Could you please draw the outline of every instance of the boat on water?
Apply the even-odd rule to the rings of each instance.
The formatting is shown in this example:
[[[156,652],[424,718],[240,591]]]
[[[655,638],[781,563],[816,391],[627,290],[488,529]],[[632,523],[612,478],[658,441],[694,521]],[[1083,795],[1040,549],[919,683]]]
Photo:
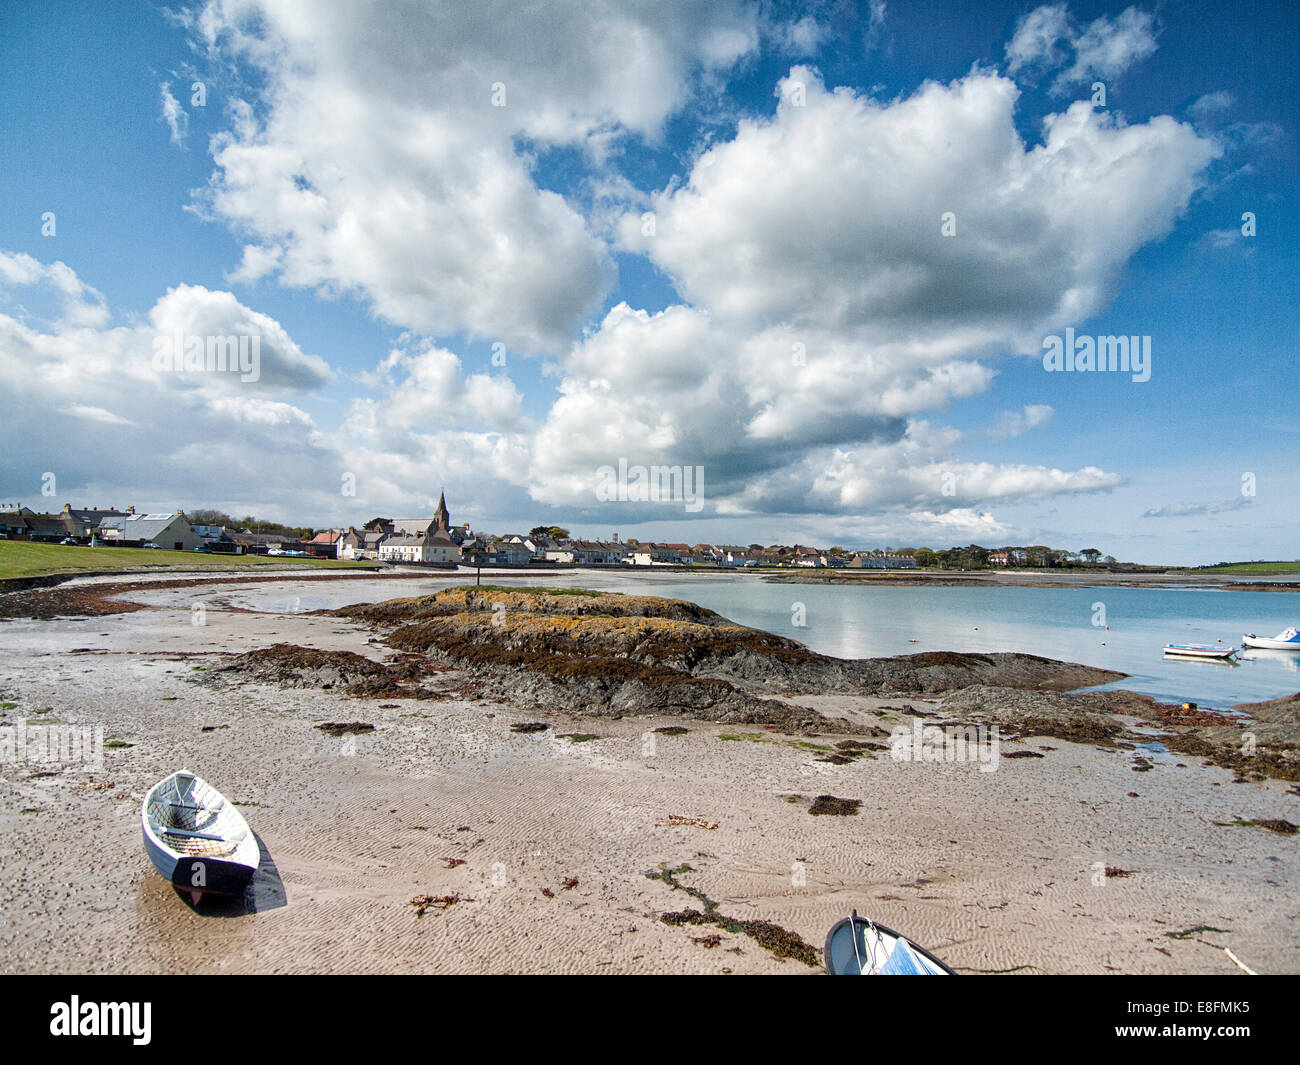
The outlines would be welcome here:
[[[1232,646],[1228,647],[1197,644],[1166,644],[1163,649],[1166,655],[1199,659],[1230,660],[1238,653],[1238,649]]]
[[[830,975],[957,975],[946,964],[916,943],[887,927],[860,916],[853,910],[851,917],[843,919],[833,926],[827,934],[824,952],[825,965]]]
[[[144,849],[159,873],[181,892],[188,893],[193,904],[197,905],[204,894],[242,896],[260,863],[260,846],[242,814],[218,790],[184,769],[161,780],[148,791],[142,805],[141,821]]]
[[[1243,634],[1243,643],[1245,647],[1262,649],[1300,651],[1300,630],[1291,626],[1273,638],[1264,638],[1258,637],[1253,633]]]

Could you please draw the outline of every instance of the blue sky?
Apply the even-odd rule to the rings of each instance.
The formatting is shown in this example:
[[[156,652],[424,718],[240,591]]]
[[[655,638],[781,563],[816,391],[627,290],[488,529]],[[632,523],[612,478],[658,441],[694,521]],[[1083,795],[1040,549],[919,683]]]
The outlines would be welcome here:
[[[806,542],[860,546],[1047,543],[1147,562],[1298,557],[1295,374],[1297,328],[1297,15],[1291,6],[869,3],[553,4],[523,17],[509,5],[322,5],[216,0],[184,9],[122,3],[6,4],[0,14],[0,363],[9,427],[0,498],[30,505],[208,506],[323,526],[428,510],[445,487],[454,519],[497,532],[556,522],[585,534],[716,542]],[[1041,341],[1070,327],[1078,334],[1151,336],[1152,378],[1045,371]],[[151,359],[157,337],[258,334],[264,371],[252,382],[216,372],[161,373]],[[598,469],[619,462],[703,467],[704,503],[598,501]]]

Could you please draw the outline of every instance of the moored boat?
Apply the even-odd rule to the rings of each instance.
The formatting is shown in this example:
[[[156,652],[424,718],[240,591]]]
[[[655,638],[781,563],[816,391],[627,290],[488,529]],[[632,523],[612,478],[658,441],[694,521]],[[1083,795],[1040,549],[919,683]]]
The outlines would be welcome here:
[[[1228,660],[1232,658],[1239,650],[1235,647],[1228,647],[1194,644],[1166,644],[1163,649],[1165,655],[1194,658]]]
[[[824,951],[825,966],[831,975],[956,975],[945,963],[914,942],[889,928],[862,917],[854,910],[851,917],[843,919],[833,926],[827,936]]]
[[[1245,647],[1264,649],[1300,651],[1300,630],[1291,626],[1273,638],[1264,638],[1258,637],[1253,633],[1243,634],[1243,643]]]
[[[142,805],[141,821],[144,849],[159,873],[180,891],[188,893],[196,906],[205,893],[238,897],[247,888],[260,862],[260,848],[244,817],[220,792],[192,773],[181,771],[162,779],[148,791]]]

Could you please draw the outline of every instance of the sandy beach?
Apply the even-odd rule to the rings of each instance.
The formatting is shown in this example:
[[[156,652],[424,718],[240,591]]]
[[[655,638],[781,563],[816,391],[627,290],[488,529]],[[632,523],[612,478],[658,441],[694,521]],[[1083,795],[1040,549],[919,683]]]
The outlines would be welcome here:
[[[203,625],[179,603],[96,617],[0,621],[0,698],[7,707],[0,721],[106,726],[103,769],[0,763],[0,969],[6,973],[307,972],[820,973],[822,969],[728,926],[665,923],[663,916],[709,903],[733,921],[766,920],[820,952],[827,929],[855,908],[921,942],[961,973],[1239,973],[1224,948],[1258,973],[1300,972],[1300,839],[1242,822],[1300,820],[1300,794],[1290,781],[1244,779],[1201,758],[1041,737],[1005,742],[995,772],[969,763],[897,762],[886,753],[838,764],[821,759],[849,736],[944,715],[941,698],[829,694],[782,697],[858,730],[816,734],[658,715],[596,718],[517,707],[456,669],[439,672],[440,698],[354,698],[333,690],[246,681],[221,686],[197,681],[236,653],[283,643],[389,661],[394,654],[364,622],[317,614],[252,612],[223,602],[220,578],[204,587]],[[151,783],[185,765],[238,804],[262,843],[263,863],[245,900],[191,907],[153,871],[140,846],[140,800]],[[855,816],[811,815],[817,795],[861,800]],[[373,724],[373,731],[331,736],[316,726],[330,722]],[[421,916],[411,899],[431,898]]]

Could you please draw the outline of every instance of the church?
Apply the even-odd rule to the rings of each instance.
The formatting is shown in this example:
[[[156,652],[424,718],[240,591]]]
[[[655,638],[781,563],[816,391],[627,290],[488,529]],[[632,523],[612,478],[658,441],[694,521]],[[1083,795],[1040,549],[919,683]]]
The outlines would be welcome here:
[[[433,518],[394,519],[391,524],[393,535],[384,539],[379,548],[380,558],[391,561],[422,562],[438,565],[459,565],[461,558],[460,544],[471,538],[469,525],[452,528],[444,493],[441,493]]]

